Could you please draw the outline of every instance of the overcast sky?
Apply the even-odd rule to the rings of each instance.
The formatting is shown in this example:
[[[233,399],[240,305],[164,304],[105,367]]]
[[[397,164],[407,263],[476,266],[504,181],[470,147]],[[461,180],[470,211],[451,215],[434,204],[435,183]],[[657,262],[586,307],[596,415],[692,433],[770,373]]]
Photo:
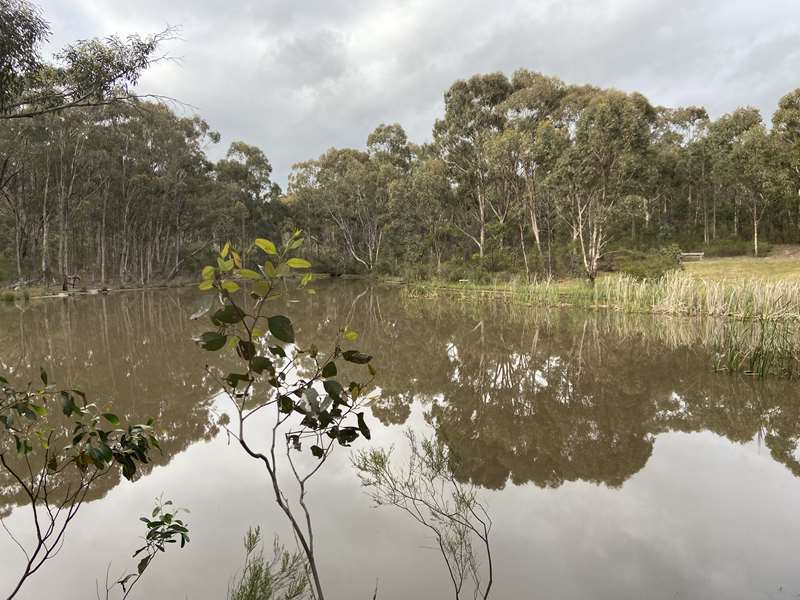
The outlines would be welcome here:
[[[192,106],[222,135],[222,143],[209,154],[219,158],[231,141],[240,139],[263,148],[274,165],[274,179],[283,186],[292,163],[316,157],[333,145],[363,147],[368,133],[381,122],[400,122],[414,141],[429,140],[434,119],[443,112],[443,93],[453,81],[478,73],[526,68],[557,76],[569,83],[588,83],[644,93],[653,103],[669,105],[701,104],[715,117],[742,105],[756,105],[768,120],[782,94],[800,85],[800,0],[496,0],[490,3],[467,0],[212,0],[38,0],[54,31],[52,46],[102,34],[158,31],[168,25],[180,25],[182,39],[169,44],[167,51],[181,60],[153,68],[144,78],[141,90],[174,97]]]

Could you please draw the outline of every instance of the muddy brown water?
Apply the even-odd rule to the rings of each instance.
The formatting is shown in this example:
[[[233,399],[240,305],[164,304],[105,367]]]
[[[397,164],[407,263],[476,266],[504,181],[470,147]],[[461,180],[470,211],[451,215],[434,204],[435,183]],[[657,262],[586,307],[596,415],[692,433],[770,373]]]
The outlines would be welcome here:
[[[372,445],[402,445],[405,428],[442,439],[459,458],[458,479],[476,484],[493,521],[494,598],[796,598],[800,592],[800,401],[797,383],[714,374],[709,350],[703,345],[705,322],[562,310],[533,310],[492,303],[466,304],[444,299],[407,298],[400,288],[345,281],[320,284],[316,295],[291,294],[278,310],[294,318],[298,339],[325,347],[344,323],[361,332],[358,345],[375,356],[379,394],[371,411]],[[191,342],[204,323],[188,319],[205,301],[197,291],[182,289],[46,300],[24,305],[0,305],[0,370],[17,383],[36,379],[41,365],[58,385],[77,387],[128,421],[155,417],[161,426],[164,452],[135,484],[106,477],[72,524],[63,551],[25,586],[19,598],[94,599],[96,583],[128,567],[141,534],[138,519],[161,493],[190,510],[191,544],[157,559],[133,597],[220,600],[242,564],[241,536],[251,524],[291,542],[261,469],[213,425],[224,404],[213,381],[204,376],[204,364],[217,359]],[[428,534],[399,512],[372,506],[351,469],[346,451],[340,451],[313,482],[310,492],[322,576],[329,598],[371,598],[377,582],[380,599],[451,598],[449,578]],[[23,542],[31,527],[29,507],[5,478],[0,483],[0,516]],[[0,593],[11,586],[24,556],[0,529]]]

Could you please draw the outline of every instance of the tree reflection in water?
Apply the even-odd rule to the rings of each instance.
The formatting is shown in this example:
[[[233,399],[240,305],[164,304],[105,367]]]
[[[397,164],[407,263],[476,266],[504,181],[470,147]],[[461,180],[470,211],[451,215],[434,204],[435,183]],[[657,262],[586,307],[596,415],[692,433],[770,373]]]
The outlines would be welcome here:
[[[191,339],[196,324],[188,319],[199,302],[195,294],[175,290],[126,293],[107,297],[70,298],[37,302],[28,305],[0,307],[0,371],[21,385],[38,379],[40,366],[46,369],[52,382],[63,388],[71,387],[83,391],[90,401],[113,410],[124,422],[143,422],[150,417],[156,418],[162,452],[152,454],[153,462],[141,469],[146,474],[155,466],[164,464],[195,441],[212,438],[218,432],[209,414],[216,386],[203,376],[204,352],[193,345]],[[7,472],[0,474],[0,517],[25,500],[21,490],[5,479]],[[120,482],[120,473],[114,472],[97,481],[87,497],[87,502],[101,497]],[[67,419],[62,419],[62,426],[71,427]]]
[[[713,372],[710,350],[723,322],[645,317],[610,313],[516,308],[496,303],[459,304],[415,299],[404,300],[400,288],[369,288],[353,284],[348,297],[358,298],[357,323],[364,343],[375,350],[382,393],[372,412],[385,424],[404,423],[414,402],[422,404],[438,435],[460,459],[456,472],[462,479],[490,488],[502,488],[508,481],[554,488],[567,481],[581,480],[618,487],[647,463],[657,436],[667,431],[711,431],[738,443],[760,438],[775,458],[799,476],[800,412],[793,383],[781,380],[758,380]],[[344,286],[338,283],[334,294],[323,292],[299,305],[300,322],[313,323],[313,315],[324,314],[331,322],[348,304]]]
[[[371,286],[363,282],[320,282],[315,296],[298,295],[287,308],[299,335],[323,348],[346,321],[360,333],[360,344],[374,352],[381,394],[371,410],[384,425],[405,423],[417,402],[439,438],[459,460],[454,469],[460,480],[499,490],[509,482],[551,487],[578,480],[618,487],[647,464],[657,435],[670,431],[711,431],[738,443],[759,439],[776,459],[799,476],[800,409],[794,384],[776,379],[762,381],[713,373],[709,347],[722,324],[711,321],[626,316],[622,314],[516,308],[498,303],[463,303],[405,298],[400,287]],[[192,290],[165,290],[37,302],[26,307],[0,306],[0,370],[22,382],[35,379],[42,365],[60,386],[76,386],[101,405],[108,401],[121,418],[135,422],[153,415],[161,426],[164,451],[154,464],[164,464],[195,441],[212,438],[217,432],[210,413],[217,387],[203,375],[205,354],[190,341],[197,325],[188,318],[203,300]],[[23,499],[14,493],[5,493],[0,510],[6,511]],[[98,498],[120,480],[110,476],[96,492]]]

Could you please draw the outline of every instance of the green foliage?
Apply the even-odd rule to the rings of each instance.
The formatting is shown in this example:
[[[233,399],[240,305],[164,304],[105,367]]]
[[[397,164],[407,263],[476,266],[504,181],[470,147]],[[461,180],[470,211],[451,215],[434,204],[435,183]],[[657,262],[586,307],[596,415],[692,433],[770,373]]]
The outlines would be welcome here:
[[[428,531],[433,533],[453,586],[456,599],[465,597],[488,598],[493,584],[493,570],[490,544],[491,518],[480,500],[475,486],[459,481],[456,475],[460,461],[445,445],[441,439],[418,439],[412,430],[406,430],[410,457],[401,468],[392,457],[392,449],[379,448],[359,451],[353,454],[352,462],[365,489],[377,506],[395,507],[410,517]],[[486,568],[480,565],[479,556],[487,562]],[[482,572],[485,568],[486,581],[482,581]],[[472,593],[466,592],[470,586]]]
[[[6,258],[2,252],[2,247],[0,247],[0,282],[10,281],[12,277],[12,271],[11,262]]]
[[[281,246],[265,238],[258,238],[242,252],[229,242],[222,246],[214,264],[202,268],[199,289],[216,295],[209,308],[213,329],[198,336],[197,343],[210,352],[233,351],[238,357],[238,369],[227,372],[209,368],[231,401],[235,414],[232,426],[221,422],[249,456],[260,461],[266,468],[279,506],[288,518],[306,558],[317,598],[322,600],[324,594],[312,546],[311,518],[304,500],[307,482],[324,464],[335,445],[350,446],[360,437],[371,438],[363,412],[372,379],[376,373],[370,355],[348,346],[358,339],[357,333],[347,327],[342,328],[331,350],[323,353],[314,345],[304,347],[297,342],[295,328],[290,318],[282,314],[271,314],[272,301],[285,290],[290,279],[299,278],[298,287],[314,294],[308,285],[313,279],[309,261],[290,255],[303,244],[302,231],[296,230]],[[286,497],[278,474],[280,466],[274,451],[279,436],[283,438],[292,474],[298,487],[299,507],[305,514],[305,527],[295,518],[293,505]],[[246,425],[247,420],[259,411],[273,421],[265,443],[274,450],[268,455],[253,449]],[[305,446],[318,463],[303,476],[291,455]],[[342,377],[353,369],[347,369],[345,363],[366,368],[369,378],[365,383],[353,380],[344,385]],[[265,575],[259,559],[250,570],[257,569],[262,574],[251,581],[262,587]]]
[[[331,447],[323,439],[335,440],[341,445],[350,445],[360,434],[369,437],[369,432],[361,416],[356,425],[346,425],[346,417],[361,414],[354,412],[365,385],[352,381],[345,387],[332,377],[338,359],[362,365],[370,363],[372,357],[353,349],[345,350],[338,343],[331,354],[322,356],[316,348],[293,348],[299,357],[311,360],[311,373],[295,383],[288,377],[294,362],[287,355],[287,345],[295,345],[295,330],[288,316],[263,314],[269,300],[278,295],[278,285],[297,271],[305,272],[311,266],[308,261],[287,254],[302,244],[301,233],[298,229],[280,251],[271,240],[259,238],[241,255],[229,242],[220,250],[216,267],[209,265],[202,270],[201,290],[217,292],[220,306],[210,317],[217,329],[201,334],[196,340],[207,351],[234,350],[244,364],[244,372],[230,372],[221,377],[232,398],[247,398],[256,382],[263,378],[273,390],[271,404],[276,404],[283,415],[295,414],[301,417],[300,428],[290,434],[293,447],[300,448],[302,439],[312,438],[316,447]],[[323,380],[327,396],[320,396],[313,383]],[[306,272],[300,280],[300,287],[306,287],[314,277]]]
[[[58,390],[48,383],[47,374],[42,370],[42,386],[20,391],[13,388],[5,378],[0,377],[0,420],[6,440],[10,440],[18,455],[24,457],[40,457],[43,453],[47,458],[43,467],[50,473],[58,473],[73,465],[83,475],[93,478],[105,472],[115,464],[121,466],[123,475],[128,479],[134,479],[138,465],[148,463],[150,450],[159,448],[152,419],[146,423],[119,427],[120,421],[115,414],[100,411],[96,405],[88,402],[83,394],[76,390]],[[60,412],[74,424],[66,431],[53,419]],[[6,443],[0,449],[7,449]]]
[[[228,587],[227,600],[298,600],[310,597],[310,591],[308,585],[308,564],[300,553],[287,551],[276,537],[273,543],[271,559],[265,558],[262,546],[260,527],[249,528],[244,538],[245,557],[243,570]]]
[[[680,248],[674,245],[646,253],[634,251],[622,252],[613,259],[613,269],[639,279],[658,280],[670,271],[681,269]]]
[[[154,433],[154,422],[124,426],[115,414],[103,411],[87,400],[81,391],[66,389],[60,390],[50,383],[47,373],[42,369],[40,376],[41,384],[20,390],[13,387],[5,377],[0,376],[0,464],[14,483],[7,492],[21,494],[29,500],[32,517],[33,540],[29,548],[20,547],[25,555],[24,566],[10,597],[14,597],[28,578],[40,570],[43,565],[57,553],[70,523],[79,511],[87,495],[100,479],[119,467],[126,479],[133,479],[141,465],[148,463],[151,451],[160,447]]]
[[[751,240],[731,239],[720,239],[698,247],[698,251],[704,252],[706,257],[720,257],[749,256],[753,256],[753,244]],[[772,249],[772,245],[765,241],[759,240],[759,258],[768,255]]]
[[[49,63],[40,56],[40,47],[48,39],[50,31],[47,22],[41,17],[37,8],[26,0],[4,0],[0,5],[0,98],[0,119],[34,116],[70,108],[108,104],[129,99],[141,75],[157,58],[155,54],[159,46],[172,35],[171,29],[145,38],[130,34],[125,40],[117,36],[80,40],[67,46],[55,53],[55,63]]]
[[[455,283],[466,282],[476,284],[488,284],[491,280],[491,276],[487,269],[477,260],[472,259],[468,261],[462,260],[454,260],[443,263],[439,272],[441,278],[448,282]]]
[[[141,579],[147,569],[160,554],[165,553],[169,545],[178,544],[181,549],[189,542],[189,526],[177,516],[186,510],[172,508],[173,500],[165,500],[157,497],[155,506],[149,515],[140,517],[141,521],[145,524],[146,532],[144,539],[144,544],[133,553],[133,559],[139,558],[135,571],[121,576],[110,588],[107,584],[107,599],[114,587],[119,586],[125,599],[130,595],[133,588]]]

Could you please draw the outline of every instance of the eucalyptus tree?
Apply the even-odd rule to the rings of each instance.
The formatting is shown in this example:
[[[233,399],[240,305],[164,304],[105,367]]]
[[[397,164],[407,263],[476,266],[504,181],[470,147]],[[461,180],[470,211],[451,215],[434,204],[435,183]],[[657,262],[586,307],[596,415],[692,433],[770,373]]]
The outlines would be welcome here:
[[[66,533],[90,492],[104,478],[119,468],[127,479],[133,479],[141,465],[149,463],[149,454],[159,446],[153,430],[154,421],[122,427],[120,419],[113,413],[101,411],[97,405],[88,402],[81,392],[68,389],[60,390],[49,383],[47,374],[42,370],[41,383],[18,389],[0,375],[0,473],[10,475],[10,483],[4,491],[24,494],[30,506],[33,541],[26,547],[11,533],[12,538],[25,556],[19,579],[10,583],[8,599],[16,597],[23,585],[57,555],[63,544]]]
[[[793,192],[794,200],[789,207],[789,214],[794,221],[794,240],[800,240],[800,87],[788,93],[781,98],[777,109],[772,118],[773,129],[777,143],[776,151],[781,159]]]
[[[491,177],[489,159],[487,155],[487,144],[490,138],[504,129],[506,120],[501,107],[512,91],[511,83],[501,72],[485,75],[477,75],[467,80],[459,80],[452,85],[445,95],[445,113],[443,118],[436,121],[433,133],[434,143],[449,169],[451,179],[456,190],[452,221],[454,226],[475,245],[479,258],[483,260],[486,250],[487,229],[493,214],[497,214],[497,207],[491,196]]]
[[[650,128],[655,116],[654,110],[643,96],[612,91],[596,92],[584,103],[584,90],[578,90],[582,97],[568,106],[574,110],[577,106],[574,129],[569,148],[559,157],[551,179],[562,199],[559,208],[563,218],[568,224],[577,243],[586,276],[592,284],[597,276],[600,261],[613,232],[615,218],[623,207],[623,200],[636,191],[637,179],[641,174],[650,144]]]
[[[701,107],[689,106],[676,108],[658,107],[652,133],[652,147],[642,186],[648,201],[646,208],[646,225],[653,221],[657,224],[659,239],[672,239],[681,231],[687,231],[694,228],[702,211],[704,243],[708,243],[712,236],[708,216],[708,187],[709,159],[706,141],[709,121],[706,111]]]
[[[230,400],[231,416],[219,422],[239,444],[245,454],[264,466],[277,504],[289,522],[310,570],[309,579],[318,600],[324,600],[324,589],[317,561],[312,515],[307,502],[308,484],[338,446],[348,447],[360,437],[371,439],[363,412],[375,373],[370,356],[355,349],[343,349],[357,339],[358,334],[344,325],[329,352],[320,351],[315,345],[302,346],[296,341],[294,325],[288,316],[273,313],[272,300],[281,294],[281,287],[293,271],[301,273],[312,266],[308,261],[291,255],[304,241],[297,229],[280,249],[268,239],[258,238],[247,247],[239,250],[226,243],[216,257],[216,264],[204,266],[199,289],[215,294],[209,309],[212,328],[196,338],[201,347],[211,352],[234,351],[239,359],[236,371],[207,367],[209,375],[215,379]],[[347,376],[346,363],[367,367],[369,379],[360,381],[352,380],[345,386],[339,380]],[[290,498],[282,476],[286,470],[294,477],[296,499]],[[305,446],[316,460],[309,465],[296,456]],[[302,289],[312,280],[311,274],[305,273],[299,283]],[[257,415],[268,420],[257,427],[251,419]],[[277,451],[286,457],[279,460]]]
[[[753,256],[759,256],[759,229],[765,210],[782,196],[786,189],[785,173],[781,171],[775,139],[768,133],[763,125],[759,124],[744,132],[732,152],[732,162],[736,170],[738,183],[741,188],[751,216],[753,248]]]
[[[237,206],[240,230],[240,240],[242,244],[257,233],[274,236],[278,232],[269,216],[269,209],[281,193],[279,186],[271,181],[272,166],[268,158],[261,149],[241,141],[231,143],[224,159],[218,161],[214,167],[216,181],[221,184],[231,203]]]
[[[402,128],[396,125],[380,125],[368,138],[368,152],[351,149],[331,149],[318,159],[294,165],[290,181],[288,199],[293,219],[297,225],[308,229],[313,248],[339,254],[338,262],[344,257],[360,269],[372,272],[385,260],[386,239],[392,237],[392,227],[397,252],[402,254],[398,232],[404,228],[399,218],[406,193],[402,188],[411,170],[411,151]]]
[[[50,27],[36,6],[26,0],[0,0],[0,98],[0,120],[33,117],[70,108],[104,105],[129,100],[135,97],[134,89],[144,71],[152,64],[162,59],[157,53],[160,45],[172,36],[172,29],[146,37],[131,35],[124,39],[117,36],[81,40],[66,46],[55,54],[51,62],[41,56],[41,47],[50,37]]]
[[[740,233],[740,206],[742,202],[742,188],[740,184],[740,176],[734,154],[743,137],[748,130],[761,126],[761,116],[754,107],[737,108],[731,113],[722,116],[710,124],[706,143],[710,157],[712,190],[712,237],[716,237],[718,213],[721,204],[732,218],[725,221],[732,222],[732,236],[737,237]]]
[[[555,161],[566,146],[567,140],[562,129],[557,128],[555,124],[561,103],[569,89],[560,79],[525,70],[519,70],[513,74],[512,83],[514,91],[504,104],[509,126],[515,132],[519,147],[519,173],[524,182],[523,205],[538,254],[543,257],[542,221],[548,223],[551,209],[543,183],[554,167]],[[550,238],[548,225],[548,243]]]
[[[405,212],[412,218],[404,220],[413,231],[413,237],[421,253],[419,257],[422,261],[427,253],[431,263],[439,270],[443,260],[454,244],[454,238],[459,234],[450,224],[448,216],[454,201],[446,163],[436,155],[432,147],[417,147],[407,187],[408,195]]]

